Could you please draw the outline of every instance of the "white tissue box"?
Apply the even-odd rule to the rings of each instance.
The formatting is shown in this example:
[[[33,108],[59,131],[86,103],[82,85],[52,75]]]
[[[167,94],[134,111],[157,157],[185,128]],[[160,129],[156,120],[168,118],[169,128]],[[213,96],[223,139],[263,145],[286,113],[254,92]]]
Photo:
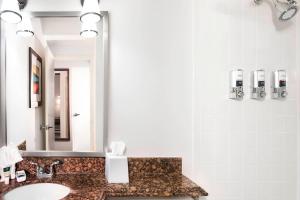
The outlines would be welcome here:
[[[107,154],[106,156],[105,165],[105,173],[108,183],[129,183],[128,166],[128,160],[126,156],[115,156]]]

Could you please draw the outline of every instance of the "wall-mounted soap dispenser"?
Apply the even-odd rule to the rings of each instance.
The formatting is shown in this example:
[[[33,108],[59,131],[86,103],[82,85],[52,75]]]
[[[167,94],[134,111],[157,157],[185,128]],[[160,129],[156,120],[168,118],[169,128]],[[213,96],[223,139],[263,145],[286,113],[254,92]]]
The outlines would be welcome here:
[[[282,99],[286,98],[288,94],[287,91],[287,75],[285,70],[277,70],[272,73],[272,77],[271,82],[272,80],[271,86],[272,98],[275,99]]]
[[[244,95],[243,88],[243,70],[239,69],[238,70],[234,70],[230,71],[230,89],[229,98],[231,99],[242,100]]]
[[[266,71],[262,70],[251,71],[251,98],[254,99],[262,100],[264,99],[266,95],[265,88],[265,72]]]

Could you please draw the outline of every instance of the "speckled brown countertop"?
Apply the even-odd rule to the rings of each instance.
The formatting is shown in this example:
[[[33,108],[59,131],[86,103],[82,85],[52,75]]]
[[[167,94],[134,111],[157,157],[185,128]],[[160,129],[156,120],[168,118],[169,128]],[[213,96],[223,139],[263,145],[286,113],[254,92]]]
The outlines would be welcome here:
[[[9,185],[0,184],[0,200],[5,193],[19,186],[37,183],[55,183],[64,185],[70,188],[72,192],[64,199],[69,200],[104,200],[108,197],[168,197],[189,196],[196,199],[201,196],[208,196],[207,192],[186,177],[178,173],[181,169],[181,159],[174,159],[170,160],[166,159],[136,159],[138,158],[129,159],[129,168],[130,184],[108,184],[105,178],[102,167],[104,161],[95,160],[91,159],[87,160],[78,159],[76,162],[80,160],[80,164],[77,168],[77,173],[71,172],[67,174],[69,168],[67,158],[61,158],[66,162],[65,167],[61,168],[52,179],[44,179],[40,180],[36,178],[34,174],[30,174],[25,182],[21,183],[12,180]],[[26,168],[27,163],[20,164],[24,170],[25,167],[27,172],[31,170],[31,169]],[[95,165],[90,163],[97,163],[98,169],[102,170],[95,172]],[[74,159],[69,159],[70,163],[75,163]],[[83,167],[85,173],[79,173],[82,169]],[[31,158],[30,160],[35,160]]]
[[[7,186],[0,182],[0,191],[2,195],[11,190],[17,187],[30,184],[41,183],[55,183],[59,184],[64,185],[70,188],[71,190],[70,194],[64,199],[69,200],[85,200],[83,199],[90,200],[102,200],[104,196],[104,190],[106,183],[104,178],[99,175],[93,176],[86,174],[74,174],[70,175],[57,175],[50,179],[37,179],[34,175],[27,178],[26,182],[18,183],[14,180]]]

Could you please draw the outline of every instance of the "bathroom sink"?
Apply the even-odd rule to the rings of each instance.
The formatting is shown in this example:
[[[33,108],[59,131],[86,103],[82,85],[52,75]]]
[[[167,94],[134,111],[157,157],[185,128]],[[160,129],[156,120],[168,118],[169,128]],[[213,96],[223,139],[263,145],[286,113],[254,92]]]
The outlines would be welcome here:
[[[63,198],[67,196],[70,192],[70,188],[67,187],[62,185],[49,183],[41,183],[37,184],[33,184],[19,187],[9,192],[5,195],[4,196],[4,200],[24,200],[28,199],[33,200],[58,200]]]

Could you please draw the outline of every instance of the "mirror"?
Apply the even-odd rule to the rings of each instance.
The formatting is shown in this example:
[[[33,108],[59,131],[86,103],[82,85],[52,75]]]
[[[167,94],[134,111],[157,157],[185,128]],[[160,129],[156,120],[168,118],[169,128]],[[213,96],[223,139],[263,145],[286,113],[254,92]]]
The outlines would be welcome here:
[[[62,17],[49,13],[45,16],[34,14],[31,20],[34,33],[34,37],[21,37],[16,34],[16,25],[1,22],[1,40],[5,41],[5,49],[6,91],[5,95],[6,105],[6,135],[1,137],[6,138],[6,144],[12,143],[17,145],[26,152],[75,152],[79,153],[94,152],[101,153],[105,144],[104,124],[105,102],[105,70],[107,61],[108,17],[107,12],[102,12],[102,19],[97,25],[98,37],[84,37],[80,35],[82,25],[78,15],[65,13]]]
[[[70,134],[71,136],[70,129],[70,100],[69,95],[70,97],[69,86],[69,69],[67,68],[65,69],[55,69],[54,71],[55,75],[54,80],[55,112],[54,123],[54,127],[55,141],[70,141]],[[77,117],[81,114],[75,113],[74,112],[73,117]],[[88,78],[88,77],[83,79],[86,81],[90,80]],[[87,97],[87,95],[84,96]]]

